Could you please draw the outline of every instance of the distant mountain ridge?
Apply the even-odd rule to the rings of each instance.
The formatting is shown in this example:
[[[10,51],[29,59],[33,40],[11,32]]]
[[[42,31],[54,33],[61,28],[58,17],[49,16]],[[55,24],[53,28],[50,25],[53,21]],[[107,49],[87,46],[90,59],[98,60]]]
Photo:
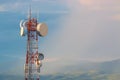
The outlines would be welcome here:
[[[69,66],[69,68],[65,69],[67,68],[62,69],[65,71],[60,72],[62,73],[47,75],[43,75],[41,76],[41,80],[119,80],[120,78],[120,59],[116,60],[108,61],[105,62],[97,63],[85,63],[84,65],[78,64],[80,65],[74,65],[74,67],[73,66]],[[24,76],[19,76],[7,75],[1,74],[0,76],[0,80],[24,80]],[[71,69],[73,68],[77,68],[75,69]],[[69,69],[69,73],[68,71]]]
[[[62,71],[61,69],[62,73],[64,71],[66,71],[70,72],[71,69],[72,72],[76,71],[74,72],[84,71],[82,72],[87,72],[92,70],[93,72],[93,70],[101,72],[110,73],[114,73],[112,72],[116,73],[120,73],[120,59],[115,60],[102,62],[88,62],[74,65],[70,66],[64,67]]]
[[[120,73],[120,59],[115,60],[101,63],[100,65],[99,63],[99,71],[107,73],[111,73],[109,74],[114,73]]]

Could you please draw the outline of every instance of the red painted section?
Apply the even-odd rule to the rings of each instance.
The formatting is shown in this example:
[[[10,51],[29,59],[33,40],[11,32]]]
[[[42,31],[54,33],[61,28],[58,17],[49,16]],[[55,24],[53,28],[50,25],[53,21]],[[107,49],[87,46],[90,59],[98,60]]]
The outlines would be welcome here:
[[[28,52],[27,50],[26,59],[26,64],[28,64]]]
[[[37,28],[37,23],[38,25],[37,20],[38,19],[33,18],[31,19],[29,19],[27,23],[27,32],[28,30],[27,36],[28,40],[27,38],[27,49],[26,60],[26,64],[28,64],[28,70],[26,67],[26,71],[27,69],[29,73],[26,72],[25,75],[27,74],[27,77],[29,77],[24,79],[27,80],[39,80],[39,78],[38,77],[34,78],[33,79],[33,75],[36,75],[32,73],[34,72],[34,69],[32,68],[35,63],[36,66],[36,63],[39,64],[38,61],[38,43],[37,45],[38,41],[38,35],[36,30]]]

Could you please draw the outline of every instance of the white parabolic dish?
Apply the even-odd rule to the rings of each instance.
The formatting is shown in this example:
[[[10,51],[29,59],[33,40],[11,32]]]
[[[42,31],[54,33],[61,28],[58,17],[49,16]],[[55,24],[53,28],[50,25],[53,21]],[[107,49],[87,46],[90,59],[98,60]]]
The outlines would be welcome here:
[[[20,23],[20,27],[27,27],[27,21],[21,20]]]
[[[20,34],[21,36],[25,36],[27,32],[25,28],[26,27],[20,27]]]
[[[46,36],[48,32],[48,28],[46,24],[44,23],[39,23],[37,26],[37,31],[40,37],[41,35],[42,37]]]

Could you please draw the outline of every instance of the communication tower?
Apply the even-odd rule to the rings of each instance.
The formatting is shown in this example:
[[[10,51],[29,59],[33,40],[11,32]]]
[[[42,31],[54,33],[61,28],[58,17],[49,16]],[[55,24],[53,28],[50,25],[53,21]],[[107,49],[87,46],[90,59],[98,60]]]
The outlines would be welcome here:
[[[26,61],[24,67],[25,76],[25,80],[40,80],[40,68],[42,65],[42,60],[44,59],[44,55],[43,54],[38,52],[38,36],[42,37],[46,36],[48,32],[48,28],[46,24],[44,23],[38,23],[37,19],[36,18],[32,18],[31,15],[31,8],[29,11],[28,19],[26,20],[22,20],[20,23],[20,34],[21,36],[25,36],[26,34],[27,38],[27,48],[26,57]]]

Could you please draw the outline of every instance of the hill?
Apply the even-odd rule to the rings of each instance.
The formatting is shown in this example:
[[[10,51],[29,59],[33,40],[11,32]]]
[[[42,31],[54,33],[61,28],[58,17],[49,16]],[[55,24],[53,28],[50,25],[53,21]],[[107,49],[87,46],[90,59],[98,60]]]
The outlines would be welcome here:
[[[74,65],[74,67],[72,66],[66,66],[68,67],[70,68],[66,68],[62,69],[65,70],[60,73],[48,75],[43,75],[41,76],[41,80],[119,80],[120,78],[120,60],[112,60],[114,61],[110,61],[98,63],[84,63],[84,65],[78,64],[80,65]],[[0,80],[24,80],[24,76],[19,76],[7,75],[1,74],[0,76]]]

